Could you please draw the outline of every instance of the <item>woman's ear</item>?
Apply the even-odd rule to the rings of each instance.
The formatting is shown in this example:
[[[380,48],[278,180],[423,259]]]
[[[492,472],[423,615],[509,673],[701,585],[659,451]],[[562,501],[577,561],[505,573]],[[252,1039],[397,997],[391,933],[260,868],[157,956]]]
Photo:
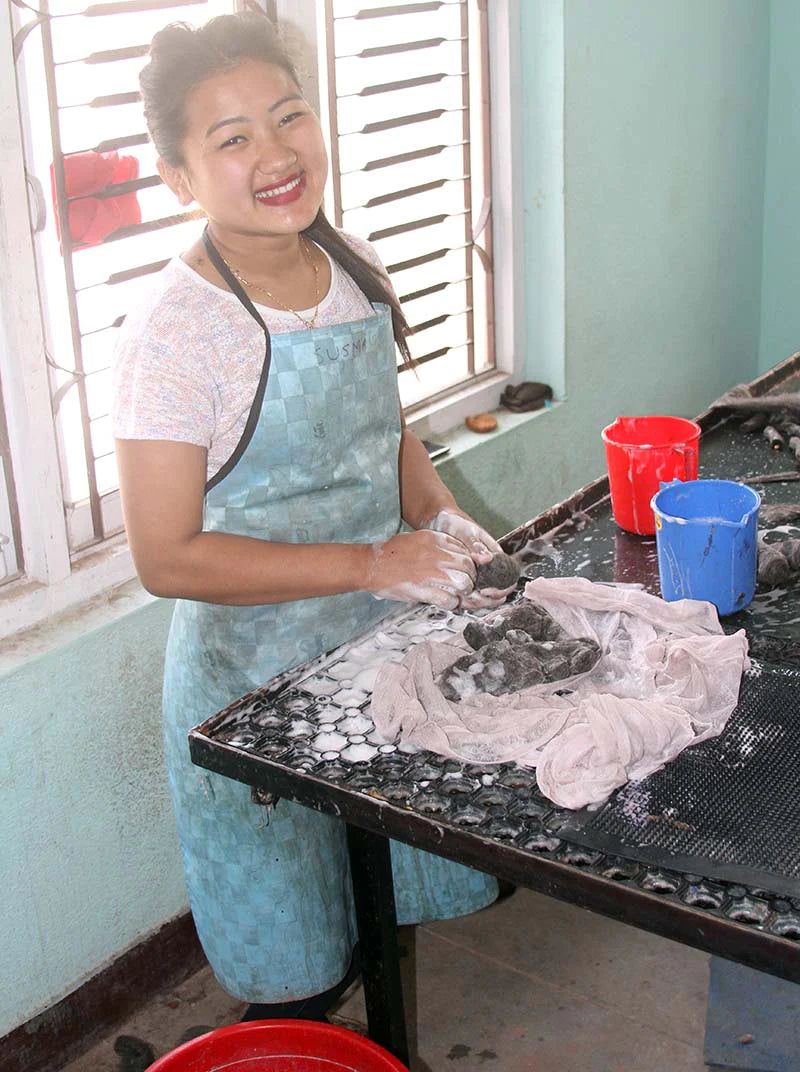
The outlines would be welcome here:
[[[187,206],[193,202],[194,198],[187,178],[183,169],[169,164],[162,158],[157,159],[157,171],[164,182],[176,196],[182,206]]]

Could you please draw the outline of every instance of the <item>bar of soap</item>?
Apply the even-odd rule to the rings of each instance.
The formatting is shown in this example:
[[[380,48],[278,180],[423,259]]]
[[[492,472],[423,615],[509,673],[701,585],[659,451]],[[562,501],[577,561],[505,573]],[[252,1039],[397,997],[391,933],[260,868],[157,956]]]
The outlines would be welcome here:
[[[486,413],[469,416],[464,420],[467,428],[477,433],[487,433],[493,431],[499,426],[496,418],[490,414]]]
[[[520,568],[515,560],[504,553],[498,553],[487,563],[477,564],[475,588],[479,590],[488,589],[506,589],[515,584],[520,574]]]

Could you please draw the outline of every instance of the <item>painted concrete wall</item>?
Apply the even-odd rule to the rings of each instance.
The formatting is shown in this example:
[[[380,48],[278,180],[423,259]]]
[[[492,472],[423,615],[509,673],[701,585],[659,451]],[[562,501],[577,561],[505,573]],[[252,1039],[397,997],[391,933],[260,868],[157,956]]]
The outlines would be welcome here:
[[[761,232],[769,44],[768,5],[752,0],[682,0],[645,4],[632,0],[598,4],[590,0],[567,0],[566,38],[567,313],[568,393],[577,406],[575,428],[588,424],[585,435],[594,435],[599,421],[636,408],[691,415],[732,384],[752,377],[757,347],[761,273]]]
[[[498,534],[509,530],[595,476],[603,469],[598,430],[621,411],[661,410],[693,415],[728,385],[754,375],[759,327],[760,247],[768,56],[768,8],[759,0],[676,0],[652,5],[635,0],[566,0],[562,27],[565,50],[565,180],[566,402],[531,419],[502,417],[503,431],[486,439],[458,433],[441,470],[463,505]],[[174,834],[161,768],[158,706],[168,606],[152,602],[0,676],[0,849],[5,901],[0,917],[0,1035],[54,1003],[136,940],[182,910],[184,904]],[[560,201],[561,190],[542,190],[530,151],[523,226],[528,248],[541,232],[534,214]],[[523,94],[528,92],[536,59],[536,6],[557,0],[522,0]],[[528,376],[538,379],[547,363],[536,321],[528,323]],[[546,266],[531,254],[527,287],[542,301],[549,291]],[[527,152],[536,136],[528,110],[521,135]]]
[[[800,7],[795,0],[772,0],[770,5],[771,25],[771,54],[764,232],[763,303],[759,355],[759,370],[766,370],[784,357],[800,350],[800,181],[800,70],[797,63],[797,51],[800,44]]]
[[[0,678],[0,868],[4,899],[0,915],[0,1035],[54,1003],[139,939],[182,911],[185,901],[171,810],[162,769],[160,721],[160,681],[170,604],[156,601],[27,662]]]

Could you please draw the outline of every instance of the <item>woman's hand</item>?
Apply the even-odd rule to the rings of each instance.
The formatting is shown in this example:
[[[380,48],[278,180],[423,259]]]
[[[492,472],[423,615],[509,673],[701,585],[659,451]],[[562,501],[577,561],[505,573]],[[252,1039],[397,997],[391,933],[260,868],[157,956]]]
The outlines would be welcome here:
[[[409,533],[401,533],[383,542],[372,545],[373,556],[366,587],[376,597],[431,604],[449,610],[455,609],[461,600],[473,591],[476,565],[464,545],[448,534],[425,529]]]
[[[429,523],[428,527],[434,530],[448,533],[461,542],[468,550],[476,563],[487,563],[497,554],[502,553],[502,549],[497,541],[468,515],[457,509],[448,508],[440,511]],[[474,589],[460,598],[460,609],[471,610],[499,607],[515,588],[515,584],[505,589],[488,588],[480,590]]]
[[[502,552],[499,543],[470,517],[456,507],[440,510],[424,527],[453,536],[464,545],[475,562],[480,563],[488,563],[493,556]]]
[[[502,605],[506,599],[515,589],[517,585],[513,585],[503,590],[491,588],[478,590],[474,589],[460,600],[459,608],[464,610],[495,609]]]

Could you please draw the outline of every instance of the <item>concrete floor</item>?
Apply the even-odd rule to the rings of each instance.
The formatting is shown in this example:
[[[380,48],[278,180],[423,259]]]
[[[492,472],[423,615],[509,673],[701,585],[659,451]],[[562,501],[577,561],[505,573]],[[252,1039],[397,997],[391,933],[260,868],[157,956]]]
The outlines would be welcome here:
[[[706,1068],[702,1057],[709,957],[691,949],[521,889],[511,897],[473,916],[419,927],[416,932],[418,1035],[419,1058],[412,1063],[415,1072],[641,1072],[703,1072]],[[108,1038],[67,1066],[68,1072],[139,1072],[113,1052],[116,1037],[124,1034],[148,1041],[157,1057],[175,1047],[187,1031],[200,1026],[215,1027],[238,1020],[244,1007],[221,990],[208,969],[202,970],[173,992],[159,994]],[[346,995],[333,1018],[357,1028],[365,1021],[362,991],[358,985]]]

